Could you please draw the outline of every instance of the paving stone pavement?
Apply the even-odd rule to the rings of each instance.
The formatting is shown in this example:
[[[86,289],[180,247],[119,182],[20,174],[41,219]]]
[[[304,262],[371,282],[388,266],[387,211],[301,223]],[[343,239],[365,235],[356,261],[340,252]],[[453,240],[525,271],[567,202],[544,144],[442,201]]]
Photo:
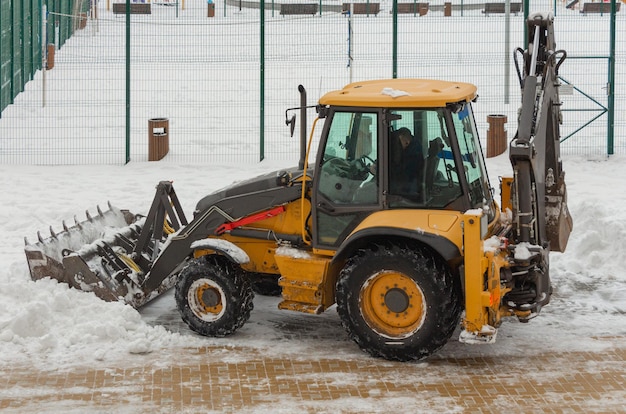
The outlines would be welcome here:
[[[0,369],[0,411],[4,413],[39,412],[164,413],[194,412],[327,413],[399,412],[504,413],[626,413],[626,348],[602,351],[551,353],[520,357],[432,357],[426,361],[411,363],[398,363],[362,356],[347,360],[333,358],[331,349],[328,358],[314,360],[302,357],[276,355],[272,357],[253,349],[239,348],[225,350],[215,347],[156,351],[143,357],[132,366],[99,366],[70,368],[59,371],[47,371],[26,366],[4,367]]]

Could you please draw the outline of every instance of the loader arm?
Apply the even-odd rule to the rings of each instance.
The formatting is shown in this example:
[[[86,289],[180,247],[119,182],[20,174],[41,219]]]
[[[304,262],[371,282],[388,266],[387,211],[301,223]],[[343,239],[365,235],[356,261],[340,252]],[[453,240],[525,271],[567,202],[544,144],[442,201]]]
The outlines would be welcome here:
[[[142,290],[146,292],[150,292],[157,288],[165,279],[174,274],[184,266],[188,257],[193,253],[192,244],[201,239],[217,234],[218,228],[225,224],[250,215],[266,209],[270,206],[279,206],[298,199],[301,194],[301,185],[281,186],[249,193],[226,196],[219,194],[215,195],[216,202],[198,212],[190,223],[178,232],[170,236],[145,278]]]

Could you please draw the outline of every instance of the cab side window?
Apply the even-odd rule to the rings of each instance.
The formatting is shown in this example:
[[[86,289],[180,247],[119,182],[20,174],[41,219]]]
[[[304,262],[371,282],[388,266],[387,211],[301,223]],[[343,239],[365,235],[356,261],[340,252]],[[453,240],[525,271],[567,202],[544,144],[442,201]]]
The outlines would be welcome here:
[[[379,208],[380,192],[379,176],[376,172],[378,153],[378,112],[335,112],[332,118],[327,140],[323,149],[322,156],[316,168],[319,176],[316,193],[316,211],[314,219],[316,228],[317,244],[325,246],[337,246],[363,218],[364,214]]]
[[[462,195],[458,174],[453,157],[443,111],[439,109],[415,109],[406,111],[397,111],[393,114],[400,118],[393,122],[389,133],[388,154],[389,176],[389,206],[397,208],[417,208],[426,207],[441,208]]]
[[[320,168],[321,174],[319,192],[334,203],[345,204],[369,204],[378,202],[378,186],[375,174],[375,167],[377,156],[377,114],[371,113],[338,112],[334,115]]]

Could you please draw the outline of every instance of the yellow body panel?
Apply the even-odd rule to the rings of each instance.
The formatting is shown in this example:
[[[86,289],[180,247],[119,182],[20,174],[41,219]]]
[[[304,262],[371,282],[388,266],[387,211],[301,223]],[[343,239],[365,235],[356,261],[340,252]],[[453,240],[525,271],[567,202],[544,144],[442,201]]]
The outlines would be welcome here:
[[[277,233],[296,235],[301,234],[301,217],[307,217],[310,211],[310,201],[305,199],[303,204],[300,198],[285,205],[285,212],[261,221],[255,222],[251,227],[263,229],[270,229]],[[303,212],[303,206],[306,211]]]
[[[325,256],[333,257],[336,253],[336,250],[321,249],[313,248],[313,253],[318,255]]]
[[[477,87],[468,83],[423,79],[383,79],[351,83],[340,90],[333,91],[326,94],[318,101],[322,105],[399,108],[416,107],[424,108],[429,107],[444,107],[449,103],[454,103],[464,101],[469,102],[476,98]],[[393,97],[391,92],[403,92],[400,96]],[[386,90],[390,93],[382,93]]]
[[[322,312],[334,303],[334,292],[335,280],[328,280],[329,276],[330,258],[308,254],[296,249],[279,250],[275,257],[281,276],[278,283],[282,288],[283,301],[279,304],[279,308],[317,314]]]
[[[242,264],[242,268],[249,272],[253,272],[275,274],[281,274],[275,260],[275,251],[277,247],[277,240],[264,240],[239,237],[235,237],[225,233],[221,238],[230,241],[245,251],[248,255],[250,259],[249,263]],[[310,209],[310,202],[306,199],[304,204],[299,199],[285,205],[285,212],[276,216],[253,223],[252,227],[256,229],[270,229],[276,233],[295,235],[300,235],[301,229],[301,223],[302,205],[307,210],[303,213],[308,216]]]
[[[363,229],[379,227],[385,227],[401,229],[406,229],[419,232],[425,232],[438,235],[446,238],[456,245],[459,249],[459,251],[463,251],[463,234],[460,224],[463,214],[457,211],[435,210],[384,210],[372,214],[362,221],[351,234],[348,238],[353,234]]]
[[[498,328],[501,318],[510,314],[506,308],[501,307],[502,298],[509,290],[502,288],[500,277],[501,269],[509,267],[509,263],[504,252],[499,249],[484,251],[484,239],[487,230],[481,227],[482,212],[464,214],[463,223],[465,243],[464,249],[465,253],[464,257],[465,317],[463,324],[464,329],[477,337],[493,335],[495,331],[491,329],[484,329],[484,327]]]

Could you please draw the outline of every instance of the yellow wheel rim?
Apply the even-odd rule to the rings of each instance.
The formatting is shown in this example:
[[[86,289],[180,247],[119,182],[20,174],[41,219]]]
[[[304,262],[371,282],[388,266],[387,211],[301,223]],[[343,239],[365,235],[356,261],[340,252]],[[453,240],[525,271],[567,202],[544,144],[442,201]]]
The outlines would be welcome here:
[[[400,339],[408,337],[417,331],[423,325],[426,314],[425,301],[422,290],[414,280],[405,274],[393,271],[383,271],[373,275],[365,282],[360,291],[359,302],[362,315],[370,328],[379,334],[391,339]]]
[[[210,322],[216,321],[223,315],[224,311],[225,295],[222,289],[214,282],[208,279],[199,279],[192,284],[188,292],[188,303],[190,308],[197,317],[205,321]]]

